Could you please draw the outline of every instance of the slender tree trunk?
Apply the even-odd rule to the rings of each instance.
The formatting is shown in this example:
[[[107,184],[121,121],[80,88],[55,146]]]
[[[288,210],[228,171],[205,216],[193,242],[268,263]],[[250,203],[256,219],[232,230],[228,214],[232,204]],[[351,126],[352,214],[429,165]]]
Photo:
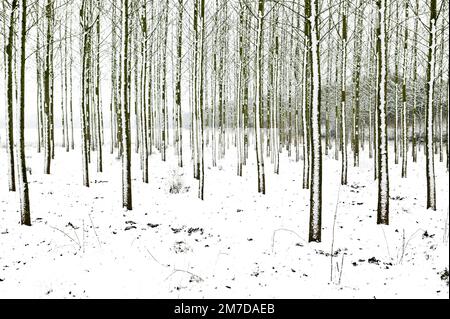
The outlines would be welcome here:
[[[41,22],[40,7],[36,1],[35,7],[36,21],[35,20],[36,26],[36,50],[35,48],[36,54],[36,86],[37,90],[36,99],[37,126],[37,152],[39,153],[41,152],[42,134],[42,121],[43,116],[42,111],[43,106],[42,105],[42,89],[41,82],[42,84],[41,68],[42,68],[40,48],[41,44],[40,39],[40,20]]]
[[[313,0],[310,10],[307,10],[306,15],[307,19],[309,18],[311,26],[311,31],[309,35],[311,46],[310,48],[312,65],[311,70],[311,110],[310,114],[311,136],[311,180],[310,203],[310,217],[309,242],[321,242],[321,236],[322,202],[322,158],[321,131],[320,127],[321,121],[320,107],[321,107],[320,61],[319,44],[320,39],[319,34],[319,9],[318,0]],[[305,5],[305,9],[309,4],[310,0],[306,0]]]
[[[378,197],[377,223],[389,225],[389,186],[388,163],[387,125],[387,103],[386,99],[387,81],[387,50],[386,17],[386,4],[387,0],[376,0],[378,10],[376,35],[377,41],[376,49],[377,51],[377,106],[377,145]]]
[[[177,40],[177,54],[176,77],[175,99],[176,109],[177,135],[176,139],[177,143],[178,166],[183,167],[183,125],[182,117],[183,117],[181,105],[181,88],[182,48],[183,33],[182,27],[184,6],[183,5],[183,0],[179,0],[178,8],[179,12],[178,13]]]
[[[53,15],[53,4],[52,0],[47,0],[45,9],[46,13],[47,30],[46,39],[45,59],[44,68],[44,136],[44,170],[45,174],[50,174],[51,170],[52,151],[52,147],[51,143],[52,139],[51,130],[51,117],[52,119],[51,101],[52,97],[51,92],[51,77],[52,45],[51,46],[53,27],[52,29],[53,21],[52,17]]]
[[[18,174],[20,203],[21,225],[31,226],[29,191],[26,166],[25,146],[24,127],[25,117],[24,119],[25,109],[25,73],[26,51],[27,14],[27,0],[21,0],[20,13],[21,18],[20,31],[20,40],[21,44],[20,53],[20,86],[19,90],[20,94],[17,116],[17,128],[18,143],[17,147],[18,169]]]
[[[359,166],[360,152],[360,137],[359,133],[360,129],[360,89],[361,61],[361,57],[362,43],[361,39],[363,31],[362,25],[363,23],[363,14],[364,8],[362,8],[362,1],[360,0],[356,3],[358,7],[356,11],[356,18],[355,51],[355,55],[354,62],[355,66],[354,75],[354,83],[353,106],[353,142],[354,162],[354,166],[357,167]]]
[[[83,0],[82,7],[80,11],[82,24],[82,59],[81,82],[81,108],[80,112],[81,134],[81,144],[83,180],[83,184],[86,188],[90,186],[89,177],[89,160],[88,156],[89,150],[88,138],[89,132],[88,121],[87,112],[88,114],[90,92],[89,87],[90,83],[89,78],[89,67],[90,35],[89,35],[91,27],[89,25],[89,18],[87,4],[87,0]]]
[[[258,192],[264,194],[265,194],[265,184],[264,161],[263,149],[262,130],[263,89],[263,75],[262,77],[263,59],[262,53],[263,45],[263,39],[264,17],[265,15],[264,10],[265,0],[259,0],[258,3],[257,30],[256,59],[256,71],[255,108],[255,133],[256,153],[257,161],[258,183]]]
[[[398,142],[399,138],[398,139],[399,133],[398,135],[399,122],[398,99],[399,101],[398,94],[398,86],[399,82],[398,67],[398,52],[400,51],[399,44],[400,43],[399,38],[399,26],[396,26],[396,31],[395,36],[396,40],[395,44],[394,61],[394,69],[395,67],[394,76],[394,90],[395,102],[394,108],[395,108],[394,131],[394,150],[395,164],[398,164],[399,160]],[[399,21],[399,1],[396,1],[396,11],[395,22]]]
[[[199,165],[199,197],[202,201],[204,198],[204,125],[203,121],[204,85],[204,49],[205,27],[205,0],[196,0],[199,1],[200,20],[199,22],[201,30],[200,29],[199,54],[199,66],[200,80],[198,90],[198,97],[199,101],[198,104],[198,108],[199,134],[198,132],[199,140]]]
[[[122,40],[121,83],[121,106],[122,132],[122,145],[123,149],[122,160],[122,183],[123,205],[127,210],[132,210],[131,170],[131,145],[130,130],[129,99],[129,92],[128,88],[129,74],[128,70],[129,66],[128,56],[129,38],[129,0],[121,0],[122,8]]]
[[[416,16],[414,24],[414,30],[413,53],[412,51],[413,58],[413,62],[412,66],[413,70],[413,82],[412,93],[413,97],[412,116],[411,126],[412,134],[412,158],[414,163],[417,162],[417,134],[416,130],[417,102],[417,79],[418,75],[417,68],[417,46],[418,40],[417,42],[418,32],[418,22],[419,18]],[[419,0],[416,0],[415,12],[418,12],[419,8]]]
[[[168,112],[166,98],[167,94],[166,63],[166,52],[167,40],[168,20],[169,2],[167,0],[165,4],[164,11],[164,27],[162,45],[162,51],[161,72],[162,76],[161,89],[161,125],[162,123],[161,132],[161,143],[162,141],[161,150],[161,156],[163,161],[166,161],[166,150],[168,146],[169,137],[168,136]]]
[[[306,36],[305,47],[303,55],[303,66],[302,70],[303,74],[302,79],[303,82],[302,87],[302,125],[303,147],[303,183],[302,185],[303,189],[309,189],[310,162],[309,137],[308,123],[307,118],[308,118],[309,98],[308,92],[309,74],[308,61],[309,51],[308,46],[309,48],[309,24],[305,22],[305,32]]]
[[[407,90],[406,86],[407,78],[407,65],[408,33],[408,29],[407,25],[409,14],[408,0],[405,0],[405,19],[404,34],[403,57],[403,65],[402,88],[402,179],[407,177],[408,142],[407,125]]]
[[[342,156],[341,179],[341,185],[347,185],[347,172],[348,168],[347,151],[347,140],[346,117],[346,77],[347,55],[347,11],[346,4],[347,3],[343,2],[342,9],[342,30],[341,34],[342,40],[342,56],[341,79],[341,106],[340,110],[341,122],[341,150]]]
[[[7,144],[8,166],[8,177],[9,191],[16,192],[16,187],[14,149],[14,129],[13,120],[14,98],[13,64],[14,37],[15,31],[15,18],[18,7],[18,0],[13,0],[11,4],[10,18],[8,34],[8,41],[6,47],[6,56],[7,60],[6,64],[7,70],[6,69],[7,77]]]
[[[95,96],[96,116],[97,124],[96,122],[97,146],[97,171],[102,173],[103,169],[103,159],[102,140],[102,136],[101,132],[102,128],[102,121],[100,91],[100,30],[100,20],[101,4],[100,0],[97,0],[97,6],[98,14],[96,24],[96,33],[97,37],[96,50],[96,69],[95,76],[96,74],[95,85]]]
[[[68,35],[68,24],[67,22],[69,15],[68,9],[65,15],[65,19],[64,40],[63,39],[64,45],[64,58],[61,62],[64,66],[63,76],[64,86],[64,90],[62,94],[64,95],[64,111],[63,109],[65,119],[64,123],[64,127],[65,135],[64,144],[66,152],[69,152],[70,148],[69,135],[69,121],[68,116],[69,118],[68,105],[69,102],[68,97],[68,46],[69,42]]]
[[[436,194],[433,148],[433,128],[434,100],[435,70],[436,48],[436,21],[437,19],[436,0],[430,0],[429,4],[430,10],[430,17],[428,30],[429,36],[427,62],[426,77],[426,83],[425,87],[426,91],[426,139],[426,171],[427,193],[427,208],[434,210],[436,210]]]
[[[73,113],[73,79],[72,75],[73,63],[73,55],[72,50],[68,50],[70,51],[69,66],[69,106],[70,128],[70,147],[73,151],[75,147],[74,138],[74,134]],[[72,40],[72,9],[70,12],[70,22],[69,35],[69,39]]]

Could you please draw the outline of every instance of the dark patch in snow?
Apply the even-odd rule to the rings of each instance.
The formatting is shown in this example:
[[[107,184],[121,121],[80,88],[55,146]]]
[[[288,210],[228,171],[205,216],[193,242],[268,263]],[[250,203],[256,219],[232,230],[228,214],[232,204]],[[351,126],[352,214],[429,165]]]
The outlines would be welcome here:
[[[351,205],[356,206],[354,205],[360,206],[364,204],[361,202],[357,202],[353,201],[352,200]]]
[[[75,227],[70,221],[66,226],[66,227],[70,227],[74,229],[79,229],[79,227]]]
[[[200,233],[202,236],[204,231],[203,228],[194,228],[190,227],[187,231],[190,236],[193,233],[200,232]]]
[[[132,229],[136,229],[136,227],[134,226],[127,226],[127,228],[126,226],[124,230],[127,231]]]
[[[180,227],[182,228],[175,228],[171,227],[171,231],[172,230],[174,234],[176,234],[182,231],[185,227],[185,226]]]
[[[325,255],[323,256],[330,257],[331,255],[331,254],[327,252],[325,252],[322,250],[316,250],[316,253],[320,255]],[[337,249],[337,250],[333,252],[333,257],[336,257],[340,254],[341,250],[342,249]]]
[[[449,272],[447,268],[442,272],[441,272],[440,276],[441,280],[445,281],[448,287],[449,283]]]
[[[160,226],[160,224],[156,224],[148,223],[147,226],[149,226],[151,228],[155,228],[159,226]]]
[[[203,279],[196,275],[191,275],[190,279],[189,280],[190,283],[195,282],[195,283],[199,283],[203,281]]]
[[[368,263],[376,264],[378,265],[380,261],[381,260],[378,260],[374,257],[370,257],[372,258],[368,259]]]
[[[192,251],[192,250],[184,241],[179,241],[174,243],[173,249],[176,254],[190,252],[188,251]]]
[[[422,239],[429,238],[434,238],[435,234],[431,234],[431,235],[426,231],[425,231],[422,236]]]

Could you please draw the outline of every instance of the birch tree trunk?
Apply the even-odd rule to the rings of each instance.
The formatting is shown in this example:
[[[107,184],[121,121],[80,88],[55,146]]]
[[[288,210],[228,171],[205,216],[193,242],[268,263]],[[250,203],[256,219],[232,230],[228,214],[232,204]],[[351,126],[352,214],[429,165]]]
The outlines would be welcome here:
[[[256,152],[257,162],[258,184],[258,192],[264,194],[265,194],[265,184],[264,161],[263,149],[262,132],[262,127],[263,89],[263,78],[262,74],[263,64],[263,56],[262,56],[264,19],[265,14],[264,11],[265,0],[259,0],[258,3],[257,30],[256,57],[256,72],[255,107],[255,134]]]
[[[402,122],[402,174],[401,173],[402,178],[406,178],[407,176],[408,145],[407,122],[407,90],[406,86],[407,78],[407,68],[408,30],[407,21],[408,23],[409,13],[408,0],[404,0],[405,9],[404,7],[405,13],[404,37],[403,50],[403,65],[402,70],[403,74],[402,79],[402,112],[401,116]]]
[[[27,16],[27,0],[21,0],[20,13],[20,17],[21,21],[20,26],[20,41],[21,45],[20,50],[20,69],[19,78],[20,76],[19,89],[19,104],[17,112],[17,130],[18,142],[17,146],[18,174],[20,205],[21,225],[31,226],[29,191],[26,166],[25,146],[24,127],[25,117],[24,119],[25,111],[25,73],[26,51]]]
[[[97,0],[97,7],[98,15],[96,19],[96,34],[97,38],[96,49],[96,69],[95,76],[96,74],[95,85],[95,96],[96,118],[96,128],[97,150],[97,172],[103,172],[103,161],[102,138],[102,120],[100,92],[100,30],[100,20],[101,4],[100,0]]]
[[[306,18],[310,20],[311,27],[311,31],[309,35],[311,46],[310,48],[312,65],[311,70],[311,110],[310,114],[311,136],[311,180],[310,203],[310,219],[309,242],[321,242],[322,199],[322,158],[321,131],[320,127],[321,123],[321,116],[320,112],[321,102],[321,93],[320,62],[319,43],[320,39],[319,34],[319,7],[318,0],[313,0],[310,10],[308,10]],[[309,4],[310,0],[306,0],[305,5],[305,9]]]
[[[53,13],[53,0],[47,0],[45,8],[46,14],[46,19],[47,25],[45,57],[44,68],[44,158],[44,170],[45,174],[50,174],[51,170],[52,151],[52,147],[51,143],[52,139],[51,132],[51,117],[52,112],[51,107],[51,101],[52,97],[51,92],[51,68],[52,43],[53,23],[52,19]]]
[[[175,96],[176,112],[177,134],[176,138],[177,144],[178,166],[183,168],[183,123],[182,119],[183,117],[181,105],[181,88],[182,48],[183,33],[182,27],[184,6],[183,5],[183,0],[178,0],[178,15],[177,38],[177,50],[176,81]]]
[[[129,99],[129,74],[128,70],[129,66],[128,56],[129,46],[129,0],[121,0],[122,22],[122,26],[121,49],[122,53],[121,60],[121,107],[122,133],[122,145],[123,149],[122,158],[122,184],[123,206],[128,210],[132,210],[131,170],[131,145],[130,128]]]
[[[417,105],[417,80],[418,76],[417,67],[417,50],[418,40],[417,42],[418,34],[418,17],[416,17],[414,24],[414,29],[413,52],[412,51],[413,58],[413,62],[412,66],[413,70],[413,84],[412,93],[413,97],[412,116],[411,131],[412,129],[412,158],[414,163],[417,162],[417,136],[416,127]],[[418,12],[419,8],[419,0],[416,0],[415,12]]]
[[[200,76],[200,80],[198,90],[198,95],[199,100],[198,105],[198,116],[199,126],[198,124],[199,132],[198,134],[199,138],[199,178],[199,197],[202,201],[204,198],[204,121],[203,117],[204,99],[204,81],[205,83],[204,74],[204,49],[205,27],[205,0],[198,0],[200,7],[200,19],[199,23],[201,28],[199,46],[200,44],[199,53],[199,62],[200,66],[199,70]]]
[[[429,209],[436,210],[436,199],[434,161],[433,148],[433,129],[434,99],[435,71],[436,49],[436,29],[437,19],[436,0],[430,0],[429,4],[430,10],[430,17],[428,30],[429,34],[426,75],[426,83],[425,87],[426,91],[426,120],[425,118],[426,126],[426,148],[425,152],[426,158],[426,171],[427,193],[427,208]]]
[[[14,153],[14,125],[13,120],[14,98],[13,64],[14,37],[15,31],[15,18],[18,7],[18,0],[13,0],[11,4],[10,19],[9,24],[7,45],[6,46],[6,55],[7,91],[7,145],[8,167],[8,177],[9,191],[16,192],[15,164]]]
[[[302,125],[303,147],[303,183],[302,185],[303,189],[309,189],[310,184],[309,180],[310,172],[310,142],[308,126],[308,122],[309,96],[308,83],[310,82],[309,78],[308,57],[310,55],[309,46],[310,46],[309,37],[310,29],[309,22],[305,22],[305,29],[304,31],[306,36],[304,47],[303,59],[302,78],[303,83],[302,86]]]
[[[141,69],[140,85],[141,91],[141,135],[142,147],[141,152],[142,166],[142,178],[144,183],[148,183],[149,181],[148,175],[149,157],[148,145],[149,141],[148,126],[148,110],[147,89],[150,90],[151,89],[147,86],[147,82],[148,52],[148,36],[147,13],[147,9],[145,1],[141,6],[141,28],[142,32],[141,49],[141,60],[142,58]]]
[[[87,114],[89,106],[89,98],[90,94],[89,87],[89,48],[89,35],[90,29],[89,22],[88,9],[86,8],[88,0],[83,0],[80,12],[81,16],[80,16],[82,23],[82,59],[81,82],[81,108],[80,112],[81,134],[82,172],[83,170],[83,185],[88,188],[90,184],[89,179],[89,160],[88,155],[89,151],[88,136],[88,119]]]
[[[376,45],[377,55],[377,116],[377,160],[378,182],[378,197],[377,224],[389,225],[389,186],[388,163],[387,125],[387,103],[386,99],[387,81],[387,50],[386,17],[386,4],[387,0],[376,0],[377,10],[377,24],[376,31],[377,41]]]
[[[395,110],[394,129],[394,150],[395,164],[398,164],[399,160],[398,141],[399,116],[398,105],[398,86],[399,82],[398,67],[398,62],[399,42],[400,44],[399,37],[399,27],[397,24],[396,28],[395,39],[396,37],[394,56],[394,90],[395,102],[394,106]],[[399,21],[399,1],[396,1],[396,9],[395,22]]]
[[[166,60],[167,34],[168,26],[168,18],[169,4],[168,0],[167,0],[165,4],[164,11],[164,26],[162,44],[162,50],[161,73],[162,78],[161,81],[161,125],[162,123],[161,132],[161,143],[162,141],[161,150],[161,156],[163,161],[166,161],[166,150],[168,146],[169,137],[168,136],[168,112],[166,99],[167,93],[167,82],[166,67],[167,69]]]
[[[362,43],[361,39],[363,31],[362,29],[364,8],[361,8],[362,4],[361,0],[357,2],[356,18],[355,16],[356,22],[355,47],[354,68],[354,80],[353,109],[353,142],[354,162],[354,166],[357,167],[359,166],[360,154],[360,137],[359,133],[360,129],[360,95],[361,57]]]
[[[341,151],[342,155],[341,180],[341,185],[347,185],[347,172],[348,168],[347,149],[347,140],[346,117],[346,77],[347,55],[347,11],[346,4],[347,3],[343,2],[342,9],[342,30],[341,34],[342,40],[342,50],[341,83],[341,106],[340,110],[341,122]]]

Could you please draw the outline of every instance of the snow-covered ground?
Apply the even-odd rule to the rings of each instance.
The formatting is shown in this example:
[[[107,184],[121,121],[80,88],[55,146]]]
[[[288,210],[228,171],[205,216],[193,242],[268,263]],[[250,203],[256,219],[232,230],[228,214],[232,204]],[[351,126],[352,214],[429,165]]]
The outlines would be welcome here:
[[[400,178],[401,166],[390,162],[390,226],[376,225],[376,184],[373,180],[373,161],[363,152],[359,168],[349,167],[349,185],[340,187],[340,163],[329,157],[324,158],[323,213],[322,243],[307,243],[309,212],[309,191],[301,189],[302,162],[297,162],[284,151],[280,158],[280,175],[275,175],[266,157],[267,195],[258,195],[255,158],[251,147],[250,161],[245,168],[243,177],[236,176],[236,154],[231,147],[215,169],[211,165],[210,147],[206,149],[205,201],[197,199],[197,181],[193,179],[188,147],[186,143],[183,169],[178,169],[172,148],[168,150],[168,162],[161,162],[159,153],[150,157],[150,184],[141,183],[138,154],[133,153],[133,210],[128,212],[121,209],[121,164],[113,155],[105,154],[104,173],[96,173],[95,154],[92,158],[90,188],[82,187],[80,149],[67,153],[58,145],[50,176],[43,175],[43,156],[30,146],[27,150],[32,212],[32,227],[19,226],[18,195],[7,191],[6,149],[0,148],[0,298],[111,298],[410,298],[449,298],[448,280],[441,280],[442,272],[449,267],[448,241],[443,237],[448,223],[448,173],[443,163],[436,162],[437,192],[437,212],[426,210],[425,163],[422,154],[418,163],[409,163],[408,179]],[[173,195],[169,190],[178,178],[182,182],[181,192]]]

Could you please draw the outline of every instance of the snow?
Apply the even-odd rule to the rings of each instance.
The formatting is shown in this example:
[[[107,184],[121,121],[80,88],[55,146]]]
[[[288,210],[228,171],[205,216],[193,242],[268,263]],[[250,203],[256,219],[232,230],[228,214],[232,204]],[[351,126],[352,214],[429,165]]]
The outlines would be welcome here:
[[[266,195],[258,194],[255,151],[250,151],[250,158],[243,170],[243,177],[236,176],[236,152],[231,147],[215,169],[211,166],[211,152],[205,152],[205,201],[197,198],[198,181],[194,180],[188,147],[190,139],[184,138],[184,168],[179,170],[173,148],[168,149],[168,161],[164,163],[156,152],[149,159],[149,185],[142,183],[138,156],[132,146],[133,210],[128,212],[122,209],[121,186],[121,164],[115,155],[105,154],[104,173],[96,173],[95,155],[90,166],[91,188],[82,187],[81,149],[68,153],[58,144],[51,176],[43,175],[44,154],[37,154],[34,146],[27,146],[27,163],[32,173],[29,177],[32,227],[20,226],[18,194],[8,192],[6,150],[2,144],[0,151],[0,298],[254,298],[449,298],[449,288],[440,275],[449,265],[448,239],[444,244],[445,225],[448,221],[448,174],[444,163],[436,162],[437,211],[426,210],[425,158],[419,153],[418,163],[410,163],[407,180],[401,178],[401,166],[390,163],[390,226],[376,225],[377,185],[373,178],[373,159],[369,159],[366,146],[359,168],[349,167],[348,186],[340,186],[340,162],[324,156],[322,243],[307,243],[309,219],[309,191],[302,189],[302,163],[288,157],[285,150],[280,156],[280,175],[266,174]],[[178,194],[168,192],[172,181],[180,179],[182,184]],[[333,280],[330,280],[330,251],[333,240],[333,223],[334,233]],[[27,142],[31,141],[34,131],[27,131]],[[339,193],[339,199],[335,221],[334,216]]]

